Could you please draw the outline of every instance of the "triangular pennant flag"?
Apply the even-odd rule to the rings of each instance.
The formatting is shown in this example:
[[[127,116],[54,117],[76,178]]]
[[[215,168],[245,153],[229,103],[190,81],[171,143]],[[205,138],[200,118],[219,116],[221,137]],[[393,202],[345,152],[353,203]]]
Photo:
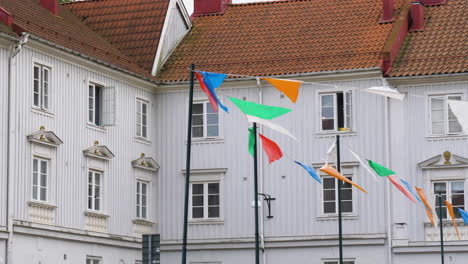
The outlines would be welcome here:
[[[297,164],[304,168],[308,173],[313,178],[321,184],[322,184],[322,182],[319,176],[318,176],[313,168],[300,162],[297,161],[293,161]]]
[[[427,212],[428,217],[435,228],[435,225],[436,227],[434,219],[433,214],[432,215],[433,210],[427,201],[426,197],[423,190],[421,188],[415,187],[416,190],[420,198],[423,202],[425,206],[426,214]]]
[[[276,131],[286,135],[296,140],[298,139],[293,135],[286,129],[280,126],[267,120],[256,117],[257,116],[246,115],[248,122],[254,123],[254,122],[265,126],[270,128]]]
[[[456,117],[459,123],[462,127],[465,132],[468,132],[468,102],[464,101],[452,100],[447,100],[450,109]]]
[[[458,211],[462,217],[462,218],[466,225],[468,225],[468,212],[463,210],[459,208],[458,209],[457,207]]]
[[[459,240],[461,240],[460,234],[456,223],[455,218],[453,207],[453,205],[447,201],[445,199],[444,202],[446,204],[448,211],[457,234]]]
[[[327,152],[326,161],[325,163],[333,163],[337,162],[337,155],[336,146],[336,142],[333,142],[333,143],[329,148]]]
[[[301,81],[289,80],[278,79],[264,78],[259,78],[267,81],[273,86],[287,96],[291,101],[295,103],[297,100],[299,92],[299,87],[300,87],[302,83]]]
[[[363,163],[363,161],[359,155],[354,152],[348,147],[347,148],[350,152],[358,161],[369,173],[369,174],[373,175],[372,179],[375,181],[378,181],[379,178],[378,177],[373,170],[372,171],[364,161]]]
[[[412,201],[415,203],[417,203],[417,202],[413,196],[400,185],[394,175],[389,175],[387,178],[391,181],[394,186],[407,197]]]
[[[253,128],[250,128],[248,129],[249,133],[249,140],[248,145],[249,143],[248,147],[249,153],[253,156],[254,156],[255,140],[256,140],[255,137],[256,136],[254,132]]]
[[[277,144],[273,141],[267,138],[261,134],[258,134],[260,137],[262,141],[263,150],[268,157],[269,158],[269,162],[270,164],[275,161],[280,159],[283,155],[283,154],[281,150]]]
[[[376,94],[388,97],[402,101],[405,97],[405,95],[400,93],[396,90],[385,86],[381,86],[377,87],[372,87],[361,90],[370,93]]]
[[[421,203],[422,203],[422,201],[415,192],[409,183],[401,179],[400,178],[400,182],[404,184],[409,191],[413,196],[414,197]]]
[[[216,98],[214,96],[207,87],[203,80],[203,76],[198,72],[194,72],[195,75],[198,81],[199,81],[200,87],[202,90],[207,96],[209,100],[211,105],[214,112],[217,112],[218,110],[218,106]]]
[[[319,170],[340,180],[348,183],[352,185],[365,193],[369,193],[368,192],[355,183],[351,181],[344,176],[334,168],[330,165],[327,163]]]
[[[247,115],[255,116],[264,119],[270,120],[285,114],[291,111],[291,109],[282,108],[282,107],[269,106],[241,100],[233,97],[228,97],[241,111]]]
[[[381,165],[370,160],[368,160],[368,163],[371,168],[380,176],[383,177],[396,174],[396,173],[385,167]]]
[[[216,93],[215,90],[217,88],[222,84],[227,76],[227,74],[223,74],[207,72],[200,71],[203,77],[203,80],[209,90],[217,102],[220,107],[226,112],[228,112],[228,108],[224,105],[222,103]]]

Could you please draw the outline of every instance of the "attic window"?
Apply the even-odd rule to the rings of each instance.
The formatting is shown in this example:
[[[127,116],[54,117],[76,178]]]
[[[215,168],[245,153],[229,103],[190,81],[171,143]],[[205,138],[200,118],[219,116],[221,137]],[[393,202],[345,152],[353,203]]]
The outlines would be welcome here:
[[[328,93],[320,94],[321,112],[321,131],[347,131],[352,129],[352,92],[336,92],[334,93]]]

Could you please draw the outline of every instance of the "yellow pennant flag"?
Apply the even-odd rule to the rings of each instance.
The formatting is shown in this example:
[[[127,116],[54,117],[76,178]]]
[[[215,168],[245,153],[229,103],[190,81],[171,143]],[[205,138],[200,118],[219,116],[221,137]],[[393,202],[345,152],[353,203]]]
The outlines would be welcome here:
[[[296,102],[299,94],[299,87],[300,87],[302,83],[301,81],[289,80],[278,79],[266,78],[260,78],[267,81],[273,86],[284,94],[294,103]]]
[[[433,210],[427,201],[426,197],[423,190],[421,188],[415,187],[416,191],[417,191],[418,195],[423,202],[425,206],[426,214],[427,212],[428,217],[435,228],[435,225],[436,227],[434,219],[433,214],[432,215]]]
[[[456,223],[453,209],[453,205],[447,201],[445,199],[444,202],[446,204],[447,208],[452,220],[454,226],[459,240],[461,240],[461,239],[458,228]]]
[[[319,170],[340,180],[348,183],[352,185],[365,193],[369,193],[368,192],[355,183],[351,181],[344,176],[334,168],[330,165],[327,163]]]

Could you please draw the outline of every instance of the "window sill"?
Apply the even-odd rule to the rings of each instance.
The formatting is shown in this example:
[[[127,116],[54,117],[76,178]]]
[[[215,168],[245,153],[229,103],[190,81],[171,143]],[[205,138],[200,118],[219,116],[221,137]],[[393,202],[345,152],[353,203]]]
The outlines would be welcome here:
[[[155,223],[146,219],[142,218],[136,218],[132,220],[133,223],[139,225],[149,226],[153,226]]]
[[[338,215],[336,214],[331,214],[329,215],[322,215],[317,217],[317,220],[320,221],[325,221],[338,220]],[[358,215],[356,214],[343,214],[342,217],[343,220],[358,220]]]
[[[146,138],[136,136],[134,139],[135,142],[147,145],[151,145],[152,143],[151,141]]]
[[[32,107],[31,112],[33,112],[33,113],[48,117],[50,118],[54,118],[54,114],[46,110],[40,108]]]
[[[56,208],[59,206],[55,205],[40,201],[29,201],[28,204],[29,207],[41,208],[51,210],[57,209]]]
[[[85,216],[97,218],[106,219],[110,217],[110,215],[105,214],[102,212],[98,211],[86,210],[84,213]]]
[[[357,132],[355,131],[321,131],[317,133],[316,132],[316,136],[320,137],[324,137],[338,135],[352,136],[356,136],[357,134]]]
[[[192,144],[201,144],[218,143],[224,143],[224,139],[219,137],[214,137],[210,138],[192,138]]]
[[[104,133],[108,132],[107,131],[105,127],[94,125],[96,124],[87,123],[87,128],[98,132]]]
[[[192,225],[201,225],[218,224],[224,224],[224,220],[219,218],[215,218],[217,219],[189,219],[188,223]]]
[[[453,223],[452,220],[448,220],[444,219],[443,222],[443,226],[446,227],[453,227]],[[455,219],[457,226],[466,226],[465,222],[461,219]],[[424,226],[427,227],[433,227],[432,223],[430,222],[424,222]],[[439,227],[440,225],[440,223],[438,219],[436,222],[436,227]]]
[[[446,135],[430,135],[426,136],[426,139],[429,140],[443,140],[457,138],[465,139],[468,138],[468,135],[466,134],[448,134]]]

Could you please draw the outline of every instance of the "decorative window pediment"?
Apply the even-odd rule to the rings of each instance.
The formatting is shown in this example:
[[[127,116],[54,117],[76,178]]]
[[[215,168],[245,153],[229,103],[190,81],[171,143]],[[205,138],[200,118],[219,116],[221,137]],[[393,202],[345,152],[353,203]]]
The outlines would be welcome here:
[[[56,148],[61,144],[63,144],[63,142],[54,132],[45,130],[44,126],[41,126],[39,130],[39,131],[33,133],[27,136],[28,141],[34,143]]]
[[[146,157],[144,153],[142,153],[140,157],[140,158],[137,159],[132,161],[132,165],[134,168],[138,168],[151,171],[157,171],[160,167],[153,158],[149,157]]]
[[[93,146],[83,151],[84,155],[90,157],[97,158],[95,159],[100,159],[109,160],[115,157],[115,156],[109,149],[109,148],[103,145],[99,145],[99,141],[95,141]]]
[[[422,169],[433,169],[454,168],[463,168],[468,167],[468,159],[451,153],[448,151],[446,151],[442,154],[440,154],[418,164],[418,166]]]

